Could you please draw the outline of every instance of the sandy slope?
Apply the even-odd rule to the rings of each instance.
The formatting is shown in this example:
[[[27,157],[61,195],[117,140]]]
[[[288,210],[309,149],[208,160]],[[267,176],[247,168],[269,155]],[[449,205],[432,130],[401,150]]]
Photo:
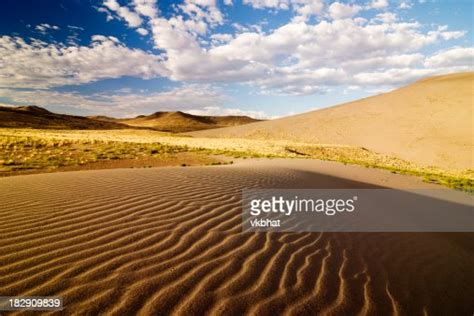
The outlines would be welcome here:
[[[209,137],[244,137],[271,139],[288,139],[315,143],[357,145],[378,152],[388,154],[426,166],[432,165],[448,169],[474,169],[473,157],[474,153],[474,118],[473,114],[474,102],[474,73],[462,73],[426,79],[392,92],[325,109],[285,118],[229,128],[190,133],[191,135]]]
[[[474,309],[474,281],[471,274],[474,261],[474,234],[387,233],[241,233],[240,189],[253,187],[366,188],[381,185],[392,187],[428,187],[417,179],[395,175],[387,172],[332,163],[303,160],[261,160],[231,166],[215,167],[140,169],[123,169],[23,176],[0,179],[0,295],[63,295],[67,313],[120,315],[133,314],[150,315],[208,313],[231,315],[246,312],[264,315],[284,312],[290,314],[333,314],[422,315],[470,315]],[[371,179],[371,185],[361,179]]]

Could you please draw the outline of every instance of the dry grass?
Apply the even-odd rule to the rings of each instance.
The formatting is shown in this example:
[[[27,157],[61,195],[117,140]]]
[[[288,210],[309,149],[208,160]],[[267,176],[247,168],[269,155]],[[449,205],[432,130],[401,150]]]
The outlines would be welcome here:
[[[138,159],[144,157],[162,157],[188,151],[187,146],[172,146],[158,143],[142,144],[144,143],[115,142],[96,140],[66,139],[44,138],[40,136],[0,136],[0,166],[2,171],[18,171],[32,169],[53,169],[66,166],[79,166],[103,161],[127,159]]]
[[[345,164],[353,164],[360,165],[371,168],[376,168],[388,170],[394,173],[412,175],[423,177],[424,182],[440,184],[452,188],[458,189],[469,192],[474,192],[474,170],[469,169],[461,172],[457,171],[451,171],[433,167],[420,167],[413,163],[394,157],[372,152],[364,148],[358,147],[329,147],[307,146],[301,146],[299,147],[288,147],[287,150],[305,157],[316,159],[341,162]]]
[[[223,155],[236,158],[303,158],[335,161],[347,164],[355,164],[367,167],[386,169],[395,173],[416,175],[422,177],[428,182],[438,183],[450,187],[472,192],[474,187],[474,172],[470,170],[459,172],[430,167],[420,167],[413,163],[394,157],[373,152],[361,147],[318,144],[318,145],[288,141],[266,140],[182,137],[166,133],[142,130],[107,130],[73,131],[14,129],[0,129],[0,170],[7,171],[16,171],[28,169],[36,169],[41,170],[73,165],[79,166],[109,160],[134,159],[142,157],[164,157],[178,153],[189,152],[211,155]],[[220,162],[210,162],[215,164]]]

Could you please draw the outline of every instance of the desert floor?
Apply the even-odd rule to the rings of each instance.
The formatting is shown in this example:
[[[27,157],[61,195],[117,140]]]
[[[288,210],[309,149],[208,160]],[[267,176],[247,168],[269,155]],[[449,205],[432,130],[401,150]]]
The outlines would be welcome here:
[[[224,166],[97,170],[17,176],[0,179],[0,295],[58,295],[64,298],[65,312],[69,314],[151,315],[182,314],[295,314],[448,315],[472,315],[474,308],[474,233],[242,233],[240,189],[247,188],[371,188],[377,187],[412,188],[434,187],[417,178],[393,174],[387,171],[320,161],[293,159],[258,159]]]

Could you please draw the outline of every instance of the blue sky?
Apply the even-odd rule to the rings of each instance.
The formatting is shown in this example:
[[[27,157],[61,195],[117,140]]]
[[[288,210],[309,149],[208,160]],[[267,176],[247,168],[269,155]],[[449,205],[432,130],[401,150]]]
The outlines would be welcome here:
[[[320,108],[387,91],[427,76],[460,71],[472,71],[474,54],[472,26],[473,5],[471,1],[395,0],[340,1],[318,0],[205,0],[163,1],[159,0],[49,1],[3,0],[0,12],[0,104],[9,105],[36,104],[57,112],[89,115],[102,114],[123,117],[165,110],[181,110],[193,113],[218,115],[243,114],[266,118],[284,116]]]

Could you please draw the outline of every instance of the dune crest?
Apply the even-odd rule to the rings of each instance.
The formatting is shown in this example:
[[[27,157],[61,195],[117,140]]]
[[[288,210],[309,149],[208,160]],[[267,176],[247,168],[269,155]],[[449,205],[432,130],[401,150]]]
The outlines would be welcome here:
[[[367,148],[373,151],[395,156],[425,166],[433,166],[457,170],[474,169],[473,160],[474,147],[473,142],[474,72],[440,76],[424,79],[402,88],[383,94],[332,107],[284,118],[216,130],[194,132],[189,134],[201,137],[233,137],[271,139],[281,139],[314,143],[354,145]]]

